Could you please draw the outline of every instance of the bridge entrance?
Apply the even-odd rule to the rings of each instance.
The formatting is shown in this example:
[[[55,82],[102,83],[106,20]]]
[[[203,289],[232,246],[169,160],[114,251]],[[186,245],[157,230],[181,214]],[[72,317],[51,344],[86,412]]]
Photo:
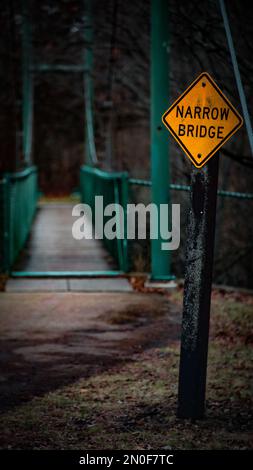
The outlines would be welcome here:
[[[72,204],[55,202],[49,203],[44,202],[38,204],[38,208],[30,234],[25,246],[13,267],[13,274],[20,274],[28,275],[32,273],[39,275],[47,274],[70,276],[74,273],[91,272],[104,272],[118,269],[117,268],[115,261],[105,248],[100,240],[75,240],[72,236],[71,229],[73,221],[72,212]]]

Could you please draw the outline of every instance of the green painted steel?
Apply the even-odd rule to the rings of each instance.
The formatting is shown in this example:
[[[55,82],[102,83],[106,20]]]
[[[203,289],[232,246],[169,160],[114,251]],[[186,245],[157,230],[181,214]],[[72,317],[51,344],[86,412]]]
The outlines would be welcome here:
[[[152,182],[149,180],[140,179],[136,178],[129,178],[129,183],[133,185],[140,186],[150,187],[152,186]]]
[[[122,239],[118,237],[112,240],[103,237],[103,241],[108,250],[116,260],[121,271],[128,272],[128,247],[126,233],[127,226],[126,221],[128,197],[128,175],[124,172],[114,172],[110,173],[84,165],[81,167],[80,176],[80,183],[81,201],[87,204],[91,207],[93,215],[95,212],[95,196],[103,196],[103,205],[104,207],[110,204],[120,204],[124,210],[124,228],[120,222],[118,211],[116,211],[116,231],[122,230]],[[99,218],[103,217],[103,228],[108,219],[103,213],[95,215]]]
[[[9,272],[11,267],[15,261],[26,240],[30,230],[36,208],[38,195],[37,184],[37,169],[32,167],[20,172],[5,174],[4,178],[0,183],[0,201],[1,209],[0,234],[1,272]]]
[[[86,0],[85,3],[86,8],[85,17],[85,40],[86,44],[85,57],[85,65],[84,86],[85,108],[85,151],[86,163],[94,165],[97,164],[97,157],[95,144],[94,129],[93,95],[93,79],[92,75],[93,69],[93,31],[92,0]]]
[[[253,194],[251,193],[245,193],[230,191],[222,190],[218,190],[218,196],[230,198],[243,199],[253,199]]]
[[[31,165],[32,144],[33,124],[33,75],[31,70],[32,56],[31,33],[31,27],[29,19],[29,12],[27,0],[22,0],[22,75],[22,148],[24,160],[27,166]]]
[[[12,271],[11,274],[12,277],[21,278],[48,278],[52,277],[61,278],[90,278],[121,277],[125,277],[125,272],[117,270],[113,271],[108,270],[106,271]]]
[[[246,193],[231,191],[224,190],[220,189],[219,191],[218,189],[218,195],[222,197],[232,198],[243,199],[253,199],[253,193]],[[129,184],[140,186],[151,187],[153,183],[149,180],[139,179],[133,178],[129,178]],[[173,184],[170,184],[170,188],[171,190],[184,191],[190,191],[190,186],[186,185],[176,184],[171,183]]]
[[[10,199],[9,182],[7,178],[3,178],[0,182],[0,273],[7,273],[9,266],[9,241],[10,219]]]
[[[38,64],[34,64],[30,66],[30,71],[35,72],[54,72],[73,73],[82,73],[87,71],[87,69],[85,65],[70,64],[54,64],[40,63]]]
[[[169,191],[170,179],[169,150],[169,140],[161,124],[161,117],[166,108],[166,100],[168,100],[169,94],[168,86],[169,82],[169,57],[168,53],[169,33],[169,25],[168,4],[168,0],[152,0],[151,7],[151,169],[152,191],[152,200],[158,207],[162,204],[167,204],[170,208],[170,189]],[[170,275],[171,256],[169,251],[163,251],[161,247],[162,240],[160,238],[151,240],[151,270],[153,279],[160,279]]]

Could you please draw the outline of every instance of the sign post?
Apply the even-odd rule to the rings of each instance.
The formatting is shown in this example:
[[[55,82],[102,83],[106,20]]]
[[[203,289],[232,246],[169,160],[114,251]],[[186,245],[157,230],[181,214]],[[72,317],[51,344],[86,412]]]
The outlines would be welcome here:
[[[199,419],[203,417],[205,409],[205,397],[210,311],[214,246],[217,190],[219,157],[218,150],[243,124],[242,118],[229,101],[223,94],[209,74],[203,72],[165,113],[162,118],[163,122],[194,165],[191,175],[190,210],[187,235],[185,280],[183,310],[181,346],[178,400],[178,417],[183,418]]]
[[[213,159],[205,166],[201,172],[194,168],[191,175],[191,200],[187,238],[186,267],[182,327],[178,406],[178,417],[195,419],[203,417],[204,412],[208,343],[213,260],[217,190],[218,170],[218,152]]]

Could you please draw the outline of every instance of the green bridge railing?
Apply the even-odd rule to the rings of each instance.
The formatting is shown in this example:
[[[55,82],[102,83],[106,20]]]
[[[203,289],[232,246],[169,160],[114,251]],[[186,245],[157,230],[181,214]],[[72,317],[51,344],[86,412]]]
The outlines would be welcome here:
[[[85,165],[81,167],[80,176],[80,185],[81,201],[88,204],[92,210],[92,214],[95,214],[95,196],[103,196],[103,203],[104,207],[109,204],[119,203],[124,209],[124,230],[126,230],[127,224],[126,220],[127,214],[127,208],[130,186],[141,186],[152,187],[152,181],[134,178],[130,178],[127,172],[110,172],[98,169],[92,166]],[[128,272],[128,265],[129,253],[126,234],[124,232],[124,237],[121,239],[116,238],[112,240],[103,237],[103,241],[106,247],[116,260],[121,271]],[[245,193],[230,191],[218,190],[219,197],[243,199],[253,199],[253,193]],[[183,191],[190,191],[190,186],[178,184],[170,184],[170,190]],[[103,225],[105,225],[107,217],[104,216]],[[120,224],[118,219],[117,224],[117,228],[119,231]],[[94,225],[94,220],[91,221]]]
[[[19,172],[5,174],[2,180],[0,180],[0,272],[5,273],[9,272],[25,242],[30,230],[36,208],[38,196],[37,183],[37,171],[36,167],[31,167]]]
[[[124,210],[124,224],[120,224],[120,214],[116,212],[116,230],[122,230],[121,237],[117,237],[111,240],[104,237],[103,241],[108,250],[117,262],[120,270],[125,273],[128,269],[128,250],[126,233],[123,232],[126,230],[126,220],[128,197],[128,174],[125,172],[108,172],[92,167],[91,167],[85,165],[80,168],[80,185],[81,201],[87,204],[91,207],[93,215],[95,212],[95,196],[103,196],[103,203],[104,207],[110,204],[120,204]],[[103,228],[108,218],[104,214]]]

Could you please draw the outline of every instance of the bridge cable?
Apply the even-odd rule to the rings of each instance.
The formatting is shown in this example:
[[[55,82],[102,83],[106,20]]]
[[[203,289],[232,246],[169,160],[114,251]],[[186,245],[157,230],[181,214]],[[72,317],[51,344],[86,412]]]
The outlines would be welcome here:
[[[219,3],[222,17],[227,39],[229,49],[232,63],[236,82],[241,104],[247,131],[251,152],[253,157],[253,134],[251,122],[249,114],[245,95],[237,59],[234,45],[229,22],[224,0],[219,0]]]
[[[113,0],[112,23],[111,35],[110,44],[110,51],[108,73],[107,80],[108,86],[107,101],[108,109],[107,118],[106,141],[106,146],[105,150],[106,158],[106,162],[109,169],[111,169],[112,165],[112,159],[113,153],[112,144],[113,122],[113,93],[115,56],[117,39],[118,21],[117,23],[119,4],[119,0]]]

